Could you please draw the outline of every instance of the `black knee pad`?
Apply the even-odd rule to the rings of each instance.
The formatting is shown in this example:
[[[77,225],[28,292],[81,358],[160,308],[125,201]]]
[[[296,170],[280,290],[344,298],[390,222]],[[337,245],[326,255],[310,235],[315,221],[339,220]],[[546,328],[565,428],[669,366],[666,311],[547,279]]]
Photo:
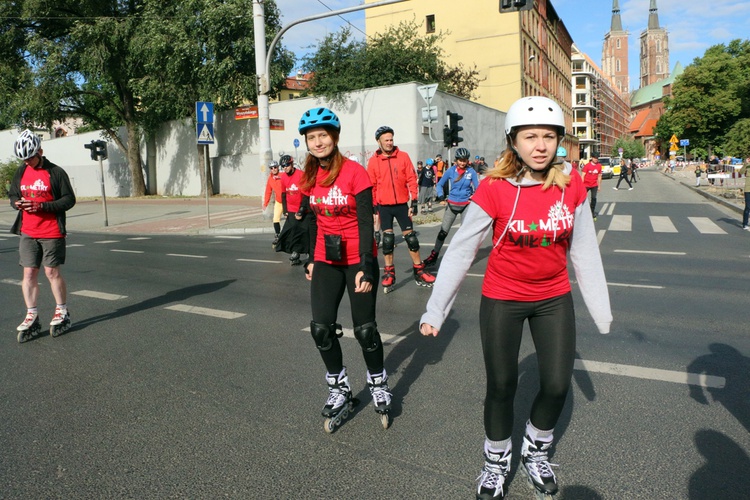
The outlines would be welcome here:
[[[438,234],[437,239],[440,241],[444,241],[446,238],[448,234],[449,233],[441,229]]]
[[[406,243],[409,250],[413,252],[418,251],[420,247],[417,234],[413,231],[408,234],[404,235],[404,239]]]
[[[372,352],[378,349],[381,345],[381,341],[379,333],[377,329],[377,324],[374,322],[370,322],[363,325],[357,326],[354,327],[354,336],[359,342],[364,352]]]
[[[384,255],[389,255],[393,253],[395,246],[395,236],[393,232],[383,232],[383,238],[382,249]]]
[[[329,325],[318,323],[311,321],[310,325],[311,333],[317,348],[321,351],[327,351],[331,349],[333,345],[333,341],[337,338],[342,336],[343,332],[339,335],[340,326],[334,323]]]

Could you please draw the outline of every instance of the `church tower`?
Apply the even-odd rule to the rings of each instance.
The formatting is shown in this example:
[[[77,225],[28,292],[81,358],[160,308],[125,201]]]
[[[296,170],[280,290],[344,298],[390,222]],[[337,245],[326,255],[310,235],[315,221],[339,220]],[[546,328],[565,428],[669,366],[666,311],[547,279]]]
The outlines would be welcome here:
[[[669,59],[668,38],[667,29],[659,27],[658,11],[655,0],[650,1],[648,28],[641,33],[640,38],[640,86],[641,88],[669,77]]]
[[[605,33],[602,56],[602,69],[605,75],[611,79],[615,86],[621,93],[625,93],[629,92],[628,50],[628,32],[623,30],[618,0],[613,0],[611,25],[609,33]]]

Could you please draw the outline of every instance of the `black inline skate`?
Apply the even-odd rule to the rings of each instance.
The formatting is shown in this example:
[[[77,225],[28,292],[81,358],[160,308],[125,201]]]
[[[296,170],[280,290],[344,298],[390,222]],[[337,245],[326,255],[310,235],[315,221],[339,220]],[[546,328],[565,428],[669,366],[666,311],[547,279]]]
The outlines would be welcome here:
[[[548,451],[551,446],[551,442],[534,441],[526,434],[524,438],[521,452],[522,460],[522,469],[527,477],[528,483],[533,489],[538,500],[550,500],[558,491],[558,486],[556,481],[556,477],[551,467],[556,464],[551,464],[548,460]]]
[[[322,414],[325,418],[324,425],[324,430],[328,433],[334,432],[337,427],[341,425],[353,409],[359,402],[357,399],[352,397],[351,389],[346,372],[345,366],[338,375],[334,374],[326,373],[326,381],[328,385],[329,393],[328,398],[322,410]]]
[[[67,309],[63,310],[58,308],[55,311],[53,318],[50,323],[50,333],[52,337],[57,337],[68,331],[71,328],[72,324],[69,313]]]
[[[385,368],[381,373],[373,375],[367,372],[367,383],[373,399],[374,410],[379,414],[383,428],[388,429],[391,423],[390,411],[391,407],[392,394],[387,383],[387,374]]]

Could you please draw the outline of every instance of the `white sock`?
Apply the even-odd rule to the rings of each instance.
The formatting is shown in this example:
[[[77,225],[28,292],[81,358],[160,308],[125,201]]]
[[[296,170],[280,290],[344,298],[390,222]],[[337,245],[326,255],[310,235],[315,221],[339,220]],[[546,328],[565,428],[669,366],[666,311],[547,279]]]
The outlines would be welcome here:
[[[504,457],[511,452],[512,445],[510,437],[506,439],[501,441],[493,441],[486,437],[484,443],[484,450],[486,454],[492,453],[493,454],[498,454]]]
[[[553,433],[554,429],[547,430],[543,430],[537,429],[528,419],[526,426],[526,435],[534,442],[538,441],[548,443],[553,440]]]

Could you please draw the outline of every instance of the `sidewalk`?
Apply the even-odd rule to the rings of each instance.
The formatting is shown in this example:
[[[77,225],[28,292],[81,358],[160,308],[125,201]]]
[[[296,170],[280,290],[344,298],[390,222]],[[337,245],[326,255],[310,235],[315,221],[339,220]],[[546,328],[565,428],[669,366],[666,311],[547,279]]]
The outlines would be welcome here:
[[[744,187],[744,178],[738,179],[729,179],[726,187],[722,187],[718,184],[715,186],[710,185],[705,177],[701,179],[701,187],[695,187],[695,179],[694,170],[686,170],[676,171],[672,174],[661,172],[664,176],[668,177],[703,196],[708,199],[741,214],[744,210],[744,198],[741,192]]]

